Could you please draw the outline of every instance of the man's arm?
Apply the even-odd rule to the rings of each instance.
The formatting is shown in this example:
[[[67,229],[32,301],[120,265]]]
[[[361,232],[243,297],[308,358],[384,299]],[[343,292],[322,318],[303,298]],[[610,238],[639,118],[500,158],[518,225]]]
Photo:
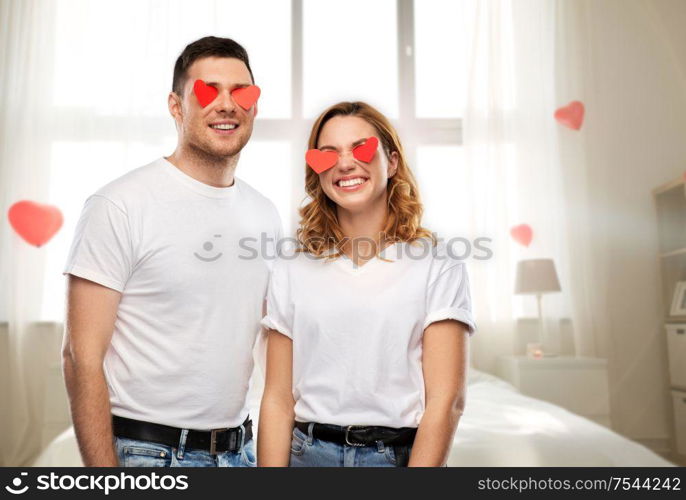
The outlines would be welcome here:
[[[84,279],[69,275],[68,280],[67,305],[67,318],[62,350],[63,364],[63,372],[69,397],[73,423],[82,458],[85,466],[119,466],[113,442],[109,395],[103,368],[104,357],[111,339],[121,294],[114,290]]]
[[[258,438],[258,467],[273,466],[285,467],[289,465],[291,438],[294,421],[294,401],[292,393],[292,340],[275,330],[269,330],[267,354],[267,363],[265,387],[261,404]]]
[[[422,361],[425,385],[426,402],[424,414],[420,422],[408,465],[412,467],[419,466],[441,466],[446,463],[457,426],[465,404],[465,390],[468,359],[468,331],[466,325],[454,320],[444,320],[431,323],[424,332]]]

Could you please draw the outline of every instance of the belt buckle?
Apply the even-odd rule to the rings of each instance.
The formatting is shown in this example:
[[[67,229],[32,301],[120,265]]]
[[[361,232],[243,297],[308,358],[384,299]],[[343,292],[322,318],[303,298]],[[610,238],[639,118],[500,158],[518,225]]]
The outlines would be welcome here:
[[[351,425],[346,427],[345,434],[345,441],[347,445],[357,447],[362,447],[366,445],[362,443],[354,443],[350,442],[349,437],[349,433],[352,428],[357,427],[363,427],[365,426],[355,425]]]
[[[227,428],[221,428],[217,429],[214,429],[209,432],[211,432],[210,441],[210,455],[216,455],[217,433],[219,432],[226,431],[229,429]]]

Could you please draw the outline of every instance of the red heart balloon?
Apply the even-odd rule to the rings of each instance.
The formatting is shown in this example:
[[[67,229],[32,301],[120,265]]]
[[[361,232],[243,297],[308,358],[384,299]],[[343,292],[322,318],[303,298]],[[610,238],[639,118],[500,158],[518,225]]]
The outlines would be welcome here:
[[[218,90],[214,87],[206,85],[203,80],[196,80],[194,83],[194,92],[198,101],[203,108],[210,104],[218,95]]]
[[[522,245],[528,247],[532,240],[533,236],[533,232],[531,227],[527,224],[520,224],[522,225],[515,226],[511,228],[510,233],[513,239]]]
[[[306,154],[306,163],[318,174],[319,174],[329,169],[335,165],[338,160],[338,154],[334,151],[321,151],[317,149],[309,149]]]
[[[25,241],[34,246],[39,247],[48,242],[57,232],[61,227],[63,223],[63,217],[61,211],[57,207],[45,204],[41,204],[31,201],[23,200],[12,205],[8,212],[8,216],[10,223],[13,228]]]
[[[355,158],[368,164],[373,158],[378,146],[378,139],[375,137],[369,137],[365,143],[358,146],[353,149],[353,154]]]
[[[250,109],[257,101],[261,93],[261,89],[255,85],[249,85],[251,86],[234,89],[231,94],[236,102],[241,107],[246,110]]]
[[[574,130],[580,130],[584,120],[585,109],[583,103],[579,101],[574,101],[564,107],[562,107],[555,111],[555,119],[562,125]]]

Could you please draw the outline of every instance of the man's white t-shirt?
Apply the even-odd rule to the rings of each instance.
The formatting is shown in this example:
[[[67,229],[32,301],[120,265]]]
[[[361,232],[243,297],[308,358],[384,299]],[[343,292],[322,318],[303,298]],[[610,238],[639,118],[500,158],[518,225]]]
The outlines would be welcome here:
[[[434,248],[428,239],[423,238],[413,243],[397,243],[385,248],[381,255],[393,263],[375,258],[358,267],[346,255],[334,260],[317,259],[308,253],[285,252],[276,262],[270,280],[268,295],[267,314],[262,320],[262,325],[288,336],[293,342],[293,390],[296,421],[341,425],[372,425],[392,427],[417,427],[424,412],[425,390],[421,360],[423,331],[431,323],[446,319],[459,320],[467,325],[470,337],[476,329],[472,316],[469,283],[465,263],[454,256],[441,241]]]
[[[277,240],[281,233],[281,222],[274,204],[239,178],[230,187],[220,188],[207,185],[185,174],[163,157],[127,174],[105,186],[87,200],[78,224],[64,273],[84,278],[122,293],[112,338],[104,363],[113,415],[178,427],[199,430],[239,426],[247,416],[246,395],[253,366],[252,350],[261,328],[259,324]]]

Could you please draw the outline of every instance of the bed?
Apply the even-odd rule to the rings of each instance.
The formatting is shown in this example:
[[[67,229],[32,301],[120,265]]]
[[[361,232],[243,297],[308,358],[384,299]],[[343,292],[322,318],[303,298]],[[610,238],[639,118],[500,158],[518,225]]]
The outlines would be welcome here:
[[[495,467],[506,466],[529,467],[662,467],[674,465],[644,446],[628,439],[599,424],[556,405],[521,394],[515,387],[499,378],[471,368],[468,387],[466,408],[458,427],[448,462],[449,466],[478,466]]]
[[[448,462],[449,466],[465,467],[472,466],[501,467],[510,466],[585,467],[661,467],[674,465],[645,447],[622,436],[596,423],[553,404],[523,395],[513,386],[499,378],[472,368],[469,376],[466,407],[458,427]],[[81,466],[73,428],[69,428],[52,441],[36,461],[33,466]]]

